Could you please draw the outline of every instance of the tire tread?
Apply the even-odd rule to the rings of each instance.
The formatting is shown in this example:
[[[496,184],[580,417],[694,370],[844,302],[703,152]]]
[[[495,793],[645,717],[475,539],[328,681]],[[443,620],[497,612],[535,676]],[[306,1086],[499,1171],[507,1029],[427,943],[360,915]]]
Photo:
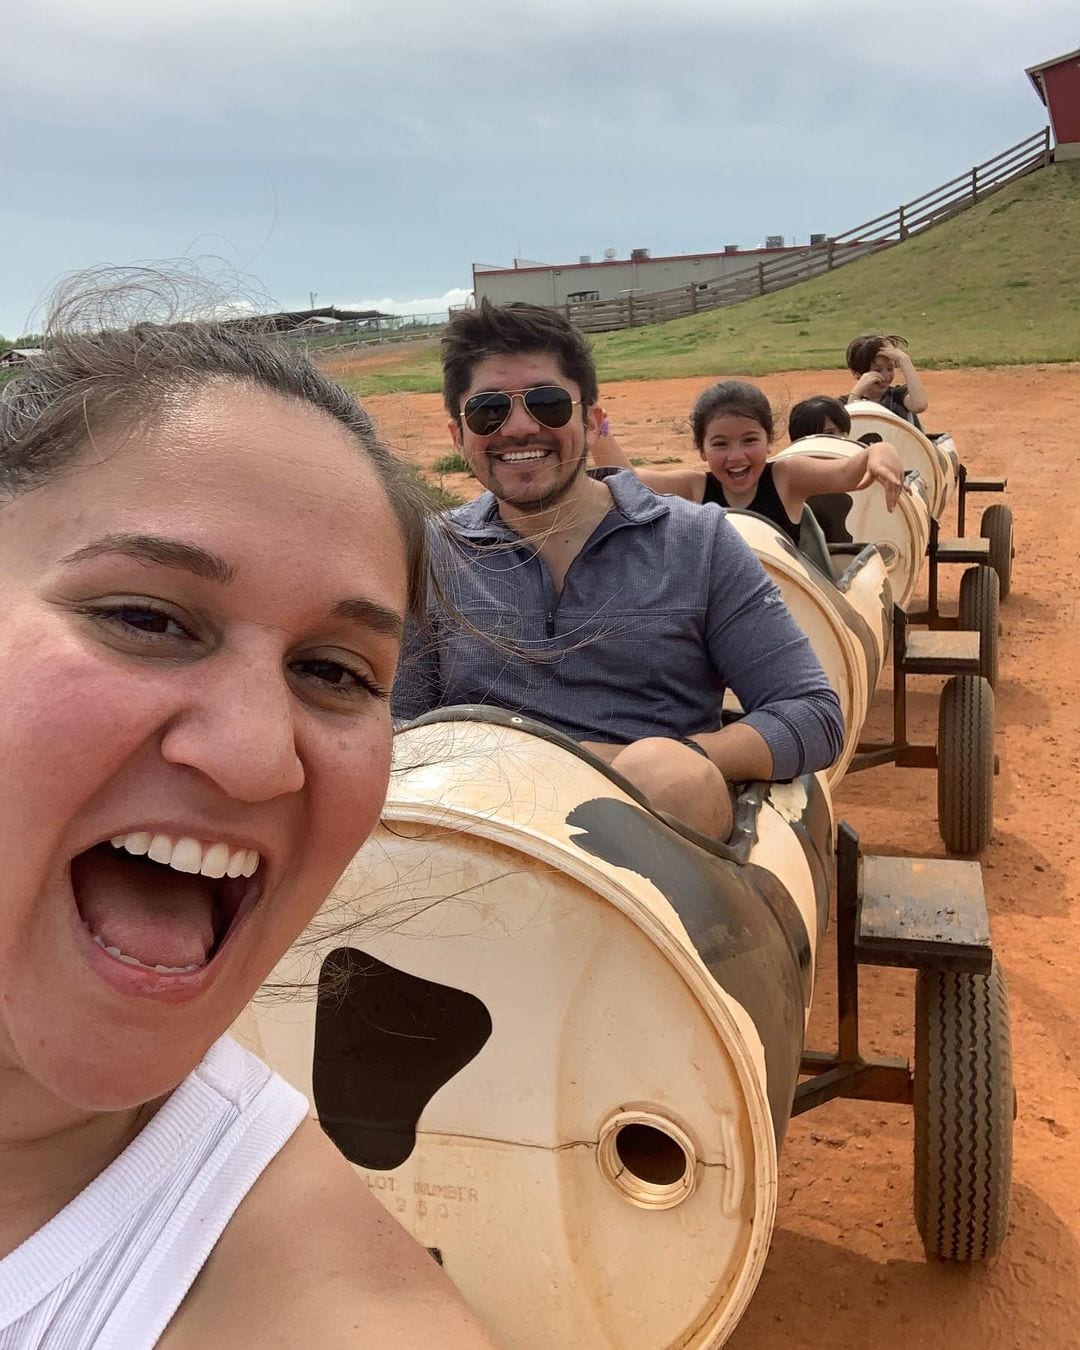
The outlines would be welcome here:
[[[915,1148],[914,1198],[916,1221],[928,1254],[948,1261],[969,1262],[984,1259],[999,1250],[1007,1230],[1012,1154],[1012,1078],[1007,991],[997,963],[985,977],[937,970],[919,972],[916,996]]]

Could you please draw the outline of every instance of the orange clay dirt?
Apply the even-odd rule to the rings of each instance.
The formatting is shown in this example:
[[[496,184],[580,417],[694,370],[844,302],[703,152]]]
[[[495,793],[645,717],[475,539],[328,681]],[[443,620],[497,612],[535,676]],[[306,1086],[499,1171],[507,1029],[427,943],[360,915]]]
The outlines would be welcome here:
[[[769,1261],[750,1308],[729,1344],[739,1350],[873,1350],[1058,1350],[1080,1346],[1080,640],[1080,493],[1080,366],[926,373],[931,429],[952,430],[964,462],[977,475],[1008,475],[1007,495],[974,499],[974,534],[982,504],[1005,500],[1014,512],[1016,547],[1012,593],[1004,604],[997,714],[998,776],[993,839],[982,860],[995,946],[1009,982],[1018,1109],[1010,1234],[1000,1256],[983,1266],[954,1268],[925,1261],[912,1216],[912,1129],[908,1108],[838,1101],[791,1122],[781,1159],[778,1213]],[[848,777],[836,793],[837,814],[855,825],[868,852],[940,856],[934,773],[886,766]],[[698,462],[688,434],[687,411],[707,379],[614,383],[601,389],[613,432],[628,452],[652,462],[676,455],[682,463]],[[874,968],[862,973],[862,1027],[868,1052],[912,1054],[913,975]],[[435,395],[399,395],[368,400],[388,439],[425,467],[450,449],[445,416]],[[844,377],[833,370],[761,378],[779,414],[810,393],[844,391]],[[809,1036],[811,1046],[829,1048],[836,1005],[826,945]],[[933,740],[941,679],[914,678],[910,700],[913,736]],[[887,678],[875,701],[871,731],[887,734],[890,705]],[[471,496],[468,477],[448,474],[444,486]],[[945,574],[943,595],[955,598],[959,577]]]

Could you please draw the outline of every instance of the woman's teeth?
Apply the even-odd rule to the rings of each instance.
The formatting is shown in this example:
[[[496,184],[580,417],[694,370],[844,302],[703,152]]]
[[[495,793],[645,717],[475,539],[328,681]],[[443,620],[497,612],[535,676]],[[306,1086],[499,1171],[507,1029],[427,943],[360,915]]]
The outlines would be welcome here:
[[[84,920],[84,924],[93,941],[109,955],[120,962],[144,969],[169,974],[190,973],[202,968],[203,963],[197,963],[178,967],[174,967],[161,964],[149,965],[130,955],[123,952],[120,948],[106,944],[105,940],[98,934],[92,931]]]
[[[136,856],[147,856],[150,860],[169,867],[181,873],[198,874],[211,878],[228,878],[251,877],[260,865],[259,851],[242,848],[233,849],[224,842],[203,843],[191,837],[173,838],[164,834],[139,831],[113,837],[111,841],[113,847]]]

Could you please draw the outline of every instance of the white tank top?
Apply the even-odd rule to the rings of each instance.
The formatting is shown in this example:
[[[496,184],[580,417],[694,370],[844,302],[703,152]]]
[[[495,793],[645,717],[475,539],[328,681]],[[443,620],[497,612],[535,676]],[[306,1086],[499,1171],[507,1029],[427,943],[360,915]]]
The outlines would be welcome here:
[[[66,1207],[0,1263],[0,1350],[148,1350],[156,1344],[241,1200],[307,1114],[307,1101],[254,1056],[227,1037],[219,1040],[125,1151]]]

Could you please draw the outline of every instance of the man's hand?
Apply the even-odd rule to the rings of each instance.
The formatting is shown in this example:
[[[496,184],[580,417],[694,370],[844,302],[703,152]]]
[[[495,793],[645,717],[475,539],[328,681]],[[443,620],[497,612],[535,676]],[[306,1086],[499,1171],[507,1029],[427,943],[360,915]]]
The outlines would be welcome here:
[[[733,821],[730,796],[723,773],[711,760],[680,741],[663,737],[648,737],[625,746],[586,742],[579,743],[610,765],[644,794],[653,808],[672,816],[704,835],[723,841],[730,835]]]
[[[625,749],[625,745],[583,741],[578,743],[581,748],[589,752],[610,766],[618,754]]]

